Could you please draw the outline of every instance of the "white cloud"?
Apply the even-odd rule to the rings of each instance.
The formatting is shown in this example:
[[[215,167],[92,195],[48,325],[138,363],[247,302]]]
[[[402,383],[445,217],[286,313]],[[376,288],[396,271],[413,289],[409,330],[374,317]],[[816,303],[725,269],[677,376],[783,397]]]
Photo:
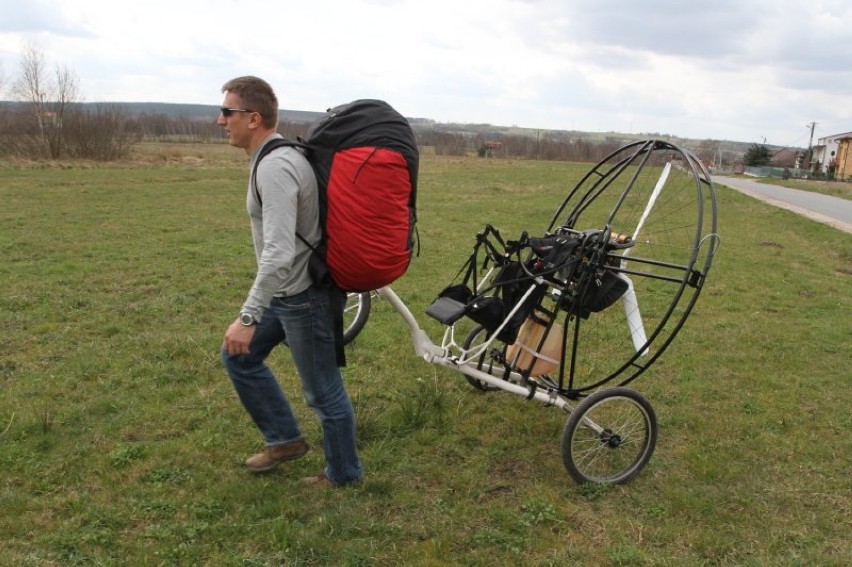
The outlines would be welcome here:
[[[848,111],[852,89],[852,9],[845,0],[723,0],[700,4],[669,0],[626,2],[619,0],[327,0],[270,3],[260,0],[109,2],[98,0],[36,0],[22,4],[0,22],[0,60],[7,76],[13,75],[24,44],[36,41],[49,61],[68,65],[78,73],[87,101],[147,101],[219,104],[221,83],[240,74],[257,74],[273,83],[285,108],[315,111],[350,99],[369,96],[388,99],[405,114],[445,121],[482,122],[543,128],[656,132],[692,137],[807,145],[804,124],[817,121],[822,134],[852,130]]]

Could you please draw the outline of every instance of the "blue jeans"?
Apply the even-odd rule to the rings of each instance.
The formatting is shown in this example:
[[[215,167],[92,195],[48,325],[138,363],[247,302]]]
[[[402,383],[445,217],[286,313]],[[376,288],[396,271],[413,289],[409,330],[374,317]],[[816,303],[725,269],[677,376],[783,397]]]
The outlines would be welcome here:
[[[357,454],[354,412],[336,362],[332,316],[329,307],[327,295],[312,287],[304,292],[285,298],[274,298],[256,327],[249,354],[232,356],[222,349],[222,358],[239,398],[263,436],[267,446],[283,445],[302,438],[302,432],[285,393],[265,361],[272,349],[286,339],[302,384],[304,399],[320,419],[323,432],[323,446],[327,465],[325,472],[329,479],[336,484],[343,484],[360,479],[364,474]]]

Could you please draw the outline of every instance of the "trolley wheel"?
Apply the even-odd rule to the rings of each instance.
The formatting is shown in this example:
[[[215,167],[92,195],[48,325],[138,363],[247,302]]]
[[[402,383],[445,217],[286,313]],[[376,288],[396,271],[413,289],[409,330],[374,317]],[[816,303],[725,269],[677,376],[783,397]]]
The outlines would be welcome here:
[[[621,386],[597,391],[586,398],[571,412],[564,431],[561,450],[564,464],[571,477],[579,483],[623,484],[633,479],[646,465],[654,450],[657,437],[657,423],[655,413],[650,403],[636,391]]]
[[[481,325],[477,325],[468,333],[463,344],[463,349],[468,350],[474,348],[478,344],[487,340],[488,334],[487,330]],[[498,363],[489,357],[489,353],[485,352],[479,357],[476,368],[495,376],[495,369],[502,374],[503,365]],[[481,391],[490,391],[498,389],[498,388],[478,379],[465,375],[466,380],[475,388]]]
[[[371,292],[351,292],[347,294],[347,301],[344,308],[343,337],[344,344],[348,344],[358,335],[365,325],[368,319],[371,308]]]

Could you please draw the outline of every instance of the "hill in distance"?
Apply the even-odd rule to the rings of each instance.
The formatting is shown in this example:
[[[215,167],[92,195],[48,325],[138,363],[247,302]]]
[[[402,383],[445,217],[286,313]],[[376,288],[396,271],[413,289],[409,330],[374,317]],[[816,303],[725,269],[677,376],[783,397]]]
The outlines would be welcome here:
[[[445,131],[473,134],[490,134],[517,135],[535,137],[546,131],[558,139],[573,138],[581,138],[593,143],[612,141],[628,143],[634,141],[652,138],[662,138],[691,149],[707,144],[711,140],[683,138],[671,134],[651,133],[593,132],[552,130],[485,124],[438,123],[432,119],[419,117],[406,117],[415,126]],[[215,120],[218,116],[218,106],[194,104],[150,103],[107,103],[124,107],[132,115],[147,114],[163,114],[167,116],[201,120]],[[325,113],[317,112],[281,109],[279,115],[281,122],[302,123],[311,123]],[[742,155],[753,143],[727,140],[713,140],[714,144],[723,144],[725,151]]]

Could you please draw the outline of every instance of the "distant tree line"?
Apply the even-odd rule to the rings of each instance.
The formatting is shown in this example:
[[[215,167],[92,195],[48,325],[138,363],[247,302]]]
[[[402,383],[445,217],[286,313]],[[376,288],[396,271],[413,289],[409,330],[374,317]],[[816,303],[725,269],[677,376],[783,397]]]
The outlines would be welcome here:
[[[475,152],[484,157],[481,148],[490,147],[494,149],[486,154],[490,157],[574,161],[597,161],[624,144],[620,141],[608,140],[597,144],[578,137],[570,140],[559,140],[546,137],[538,139],[523,135],[515,135],[472,133],[461,130],[447,131],[436,125],[414,124],[414,130],[419,145],[433,147],[437,155],[448,156],[465,156]],[[205,120],[162,114],[141,113],[132,120],[143,140],[213,142],[223,139],[222,130],[213,119]],[[283,136],[293,139],[306,136],[309,124],[282,120],[278,129]]]
[[[440,126],[414,126],[419,145],[434,147],[436,155],[464,156],[473,153],[484,158],[508,158],[588,162],[596,162],[623,145],[625,140],[607,139],[600,142],[593,142],[578,135],[566,136],[554,133],[540,134],[536,137],[526,134],[510,134],[495,132],[470,132],[459,129],[447,131]]]
[[[87,159],[109,161],[128,157],[134,144],[143,141],[158,141],[214,143],[224,139],[223,132],[212,117],[208,120],[156,113],[130,114],[123,106],[114,104],[84,105],[65,101],[40,104],[0,104],[0,156],[15,156],[32,159]],[[579,138],[568,140],[538,139],[522,135],[488,135],[457,131],[445,131],[432,126],[414,126],[418,145],[433,147],[436,154],[443,156],[463,156],[476,153],[484,157],[595,162],[624,144],[614,141],[595,143]],[[283,121],[279,126],[279,132],[290,139],[306,136],[308,124]]]

